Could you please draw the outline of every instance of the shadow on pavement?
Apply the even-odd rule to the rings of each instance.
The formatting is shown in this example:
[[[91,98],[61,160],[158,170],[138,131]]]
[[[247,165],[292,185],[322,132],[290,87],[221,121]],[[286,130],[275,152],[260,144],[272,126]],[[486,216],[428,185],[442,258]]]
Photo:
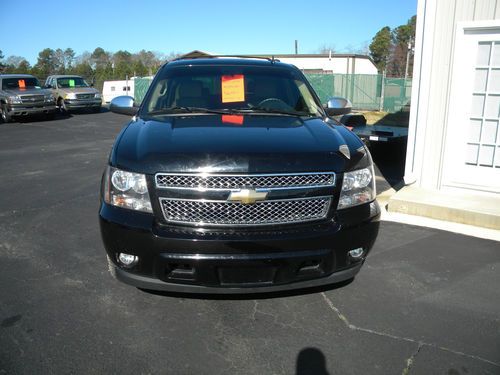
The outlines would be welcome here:
[[[409,121],[409,116],[410,112],[408,111],[399,111],[392,113],[388,113],[384,116],[377,120],[374,124],[375,125],[398,126],[404,127],[408,127]]]
[[[301,350],[297,356],[296,369],[296,375],[329,375],[326,366],[326,358],[324,354],[318,349],[309,347]]]
[[[407,142],[405,141],[389,143],[372,143],[369,148],[376,167],[376,174],[382,176],[386,182],[377,181],[377,190],[379,193],[390,188],[397,190],[401,187],[404,176],[405,168],[406,150]]]

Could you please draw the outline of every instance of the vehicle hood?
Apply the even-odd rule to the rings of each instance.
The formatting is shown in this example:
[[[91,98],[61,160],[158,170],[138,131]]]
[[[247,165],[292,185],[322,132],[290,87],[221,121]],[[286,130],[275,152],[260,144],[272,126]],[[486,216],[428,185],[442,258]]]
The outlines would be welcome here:
[[[92,87],[80,87],[76,88],[59,88],[56,90],[62,94],[66,94],[71,93],[80,94],[93,93],[91,94],[99,93],[97,92],[99,91]]]
[[[24,95],[46,95],[51,94],[51,91],[46,89],[36,88],[29,88],[23,89],[17,88],[14,88],[10,89],[6,89],[2,90],[3,92],[9,96]]]
[[[129,123],[119,136],[112,152],[110,163],[118,168],[148,174],[160,172],[189,172],[242,173],[305,172],[326,171],[341,172],[360,159],[362,153],[357,151],[362,145],[361,141],[345,128],[318,118],[305,120],[290,116],[260,115],[237,116],[215,115],[190,115],[186,116],[168,116],[152,119],[137,119]],[[347,145],[350,154],[348,159],[339,149],[341,145]]]

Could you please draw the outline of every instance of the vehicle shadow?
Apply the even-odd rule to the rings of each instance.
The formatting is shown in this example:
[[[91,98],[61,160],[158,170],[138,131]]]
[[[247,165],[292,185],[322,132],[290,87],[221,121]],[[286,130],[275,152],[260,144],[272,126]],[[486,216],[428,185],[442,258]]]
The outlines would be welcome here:
[[[69,113],[62,113],[58,111],[52,115],[46,116],[48,115],[40,114],[25,116],[14,117],[11,122],[20,123],[41,122],[54,121],[71,118],[73,116]]]
[[[109,108],[102,106],[99,112],[95,112],[91,110],[87,109],[83,109],[73,110],[71,111],[75,114],[81,115],[96,114],[109,112]]]
[[[277,292],[249,293],[250,294],[213,294],[170,292],[143,289],[138,287],[138,289],[145,293],[161,296],[168,297],[189,299],[210,300],[241,300],[270,299],[283,298],[324,292],[338,289],[349,285],[355,279],[352,278],[345,281],[329,285],[317,287],[298,289],[296,290]]]
[[[398,127],[408,127],[409,121],[409,111],[399,111],[392,113],[388,113],[384,116],[377,120],[374,124],[375,125],[397,126]]]
[[[389,143],[382,142],[380,143],[371,143],[369,147],[376,169],[376,175],[380,175],[385,181],[377,180],[377,192],[380,193],[391,188],[398,190],[404,185],[403,180],[404,179],[407,141],[406,139],[401,141]]]

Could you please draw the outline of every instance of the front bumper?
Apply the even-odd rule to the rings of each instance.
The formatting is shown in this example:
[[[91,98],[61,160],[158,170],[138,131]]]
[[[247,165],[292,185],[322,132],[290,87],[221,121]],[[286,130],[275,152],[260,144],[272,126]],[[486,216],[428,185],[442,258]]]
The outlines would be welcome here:
[[[31,115],[46,114],[55,113],[57,110],[57,106],[53,103],[43,103],[41,104],[35,104],[31,105],[21,104],[11,104],[8,108],[8,112],[10,116],[26,116]]]
[[[82,100],[74,99],[65,99],[64,102],[67,110],[77,109],[96,108],[100,108],[102,103],[101,99]]]
[[[145,289],[180,292],[225,294],[273,292],[326,285],[350,279],[358,273],[378,234],[380,211],[377,202],[339,212],[333,221],[298,226],[236,231],[228,228],[213,230],[159,225],[153,215],[136,212],[102,204],[100,212],[100,224],[103,241],[111,263],[111,271],[120,281]],[[116,257],[119,252],[137,255],[140,263],[130,269],[120,266]],[[360,247],[366,251],[361,259],[356,260],[349,258],[348,251]]]

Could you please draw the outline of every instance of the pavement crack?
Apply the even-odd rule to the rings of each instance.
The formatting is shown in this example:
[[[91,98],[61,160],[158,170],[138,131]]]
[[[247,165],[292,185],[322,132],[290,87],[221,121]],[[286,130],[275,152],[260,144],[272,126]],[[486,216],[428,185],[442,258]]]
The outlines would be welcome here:
[[[500,368],[500,364],[478,356],[469,354],[438,345],[439,344],[429,343],[406,337],[399,336],[391,334],[357,326],[349,322],[348,318],[337,308],[323,291],[321,295],[328,306],[344,324],[348,329],[388,338],[400,341],[410,342],[418,345],[418,346],[415,356],[420,351],[423,346],[427,346],[432,348],[449,352],[453,354],[466,357],[486,363]]]
[[[423,345],[422,343],[419,343],[417,348],[415,352],[406,360],[406,366],[403,370],[402,375],[408,375],[411,368],[414,362],[416,357],[420,351],[422,349]]]
[[[334,311],[340,320],[345,324],[347,328],[354,330],[358,328],[353,325],[350,324],[346,316],[343,315],[338,308],[334,306],[332,301],[328,298],[324,292],[321,293],[321,294],[327,304],[330,308],[330,309]]]
[[[279,314],[264,311],[261,309],[259,309],[259,301],[254,300],[254,306],[251,315],[251,319],[254,321],[258,321],[257,314],[260,314],[272,318],[274,324],[279,326],[283,328],[295,329],[302,330],[302,328],[296,324],[297,322],[297,316],[295,312],[292,312],[293,316],[290,322],[285,322],[280,320]],[[287,306],[287,310],[291,310],[288,307],[285,302],[285,306]]]

